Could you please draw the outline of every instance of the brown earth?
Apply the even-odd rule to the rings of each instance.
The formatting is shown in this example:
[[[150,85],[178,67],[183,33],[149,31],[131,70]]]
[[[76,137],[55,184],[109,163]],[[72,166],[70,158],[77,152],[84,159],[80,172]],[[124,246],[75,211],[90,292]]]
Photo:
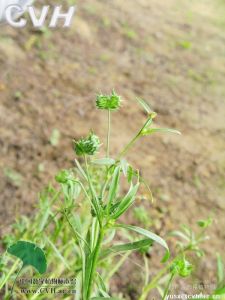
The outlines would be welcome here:
[[[182,136],[177,136],[157,134],[146,138],[131,151],[130,160],[135,166],[141,168],[153,191],[155,202],[151,207],[153,215],[157,217],[154,227],[163,237],[167,231],[178,228],[180,224],[187,223],[193,227],[198,219],[213,217],[214,223],[209,232],[211,240],[204,245],[207,257],[201,264],[197,275],[203,283],[215,281],[215,252],[224,254],[225,228],[224,209],[225,184],[224,180],[225,166],[225,129],[224,125],[225,107],[225,34],[224,10],[225,4],[222,0],[202,0],[196,1],[174,0],[160,1],[156,0],[118,1],[83,0],[78,2],[77,14],[70,29],[39,32],[35,32],[31,26],[21,30],[1,26],[0,39],[0,189],[0,203],[1,233],[7,231],[11,223],[21,214],[30,214],[37,199],[37,194],[54,176],[58,169],[71,166],[74,156],[71,146],[71,138],[83,136],[92,127],[103,139],[106,126],[106,117],[104,113],[96,111],[94,107],[95,94],[99,92],[108,93],[114,88],[123,98],[123,107],[120,113],[113,113],[112,153],[116,153],[129,140],[144,121],[145,116],[135,100],[138,96],[147,100],[158,114],[157,125],[176,128],[182,132]],[[139,274],[128,277],[128,270],[132,267],[127,266],[121,288],[127,288],[130,284],[132,290],[133,278]],[[60,133],[59,143],[54,147],[50,142],[51,133],[57,129]]]

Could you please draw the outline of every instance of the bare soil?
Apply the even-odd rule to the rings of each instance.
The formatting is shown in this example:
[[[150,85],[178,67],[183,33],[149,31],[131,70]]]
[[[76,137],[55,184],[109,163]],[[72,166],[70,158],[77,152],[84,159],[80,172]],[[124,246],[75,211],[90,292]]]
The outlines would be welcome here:
[[[0,27],[0,191],[0,230],[2,234],[8,230],[11,223],[21,214],[31,215],[37,199],[37,194],[48,182],[53,180],[55,173],[61,168],[70,167],[73,163],[74,155],[71,145],[71,139],[85,135],[91,127],[103,140],[106,127],[106,114],[96,111],[94,104],[95,95],[99,92],[108,93],[114,88],[123,97],[123,106],[121,112],[113,114],[112,152],[116,153],[133,135],[144,122],[145,116],[135,100],[138,96],[148,101],[158,114],[156,121],[157,125],[176,128],[183,132],[181,137],[159,134],[144,138],[143,142],[134,147],[128,159],[141,170],[150,184],[154,195],[155,203],[146,205],[152,211],[154,230],[164,236],[170,230],[177,229],[179,225],[185,223],[194,227],[197,220],[209,217],[214,218],[214,223],[209,232],[211,240],[205,244],[206,257],[200,264],[195,276],[203,283],[215,282],[216,252],[224,254],[225,230],[224,212],[225,208],[225,125],[225,82],[225,26],[224,15],[225,3],[221,0],[202,0],[196,1],[174,0],[161,1],[157,0],[118,1],[84,0],[78,1],[78,11],[71,28],[51,31],[37,32],[30,26],[20,30],[7,27]],[[139,270],[129,262],[115,281],[112,289],[122,290],[131,299],[136,299],[136,289],[135,282],[138,282]],[[60,132],[60,138],[56,147],[50,142],[52,134],[56,129]],[[186,288],[180,285],[181,290]]]

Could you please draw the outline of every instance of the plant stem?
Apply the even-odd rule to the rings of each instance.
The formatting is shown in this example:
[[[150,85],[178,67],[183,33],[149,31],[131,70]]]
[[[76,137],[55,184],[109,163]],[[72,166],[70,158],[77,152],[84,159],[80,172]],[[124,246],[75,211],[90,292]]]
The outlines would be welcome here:
[[[148,260],[146,256],[147,255],[143,255],[143,257],[145,265],[145,285],[147,285],[149,280],[149,273]]]
[[[108,122],[107,139],[106,155],[107,159],[110,155],[110,143],[111,127],[111,112],[108,108]],[[110,167],[106,166],[105,177],[105,182],[102,187],[101,189],[101,193],[100,194],[102,199],[103,199],[103,195],[106,187],[107,185],[108,180],[107,180],[109,168]]]
[[[90,275],[88,284],[87,295],[86,300],[89,300],[91,296],[93,284],[93,278],[96,270],[99,254],[101,248],[101,244],[104,237],[104,229],[102,228],[100,228],[100,230],[96,246],[95,246],[93,258],[92,263]]]
[[[150,124],[151,124],[152,120],[152,119],[153,118],[149,117],[146,122],[145,122],[143,126],[139,131],[134,137],[125,147],[119,154],[116,160],[117,160],[117,161],[121,159],[133,145],[138,139],[141,135],[142,132],[144,128]]]
[[[108,108],[108,123],[107,138],[107,144],[106,157],[109,157],[110,149],[110,143],[111,127],[111,112]]]
[[[133,145],[139,137],[139,132],[125,147],[121,152],[119,155],[117,160],[120,160],[126,153]]]
[[[172,274],[169,280],[164,293],[162,300],[165,300],[168,294],[170,287],[175,275],[173,274]]]

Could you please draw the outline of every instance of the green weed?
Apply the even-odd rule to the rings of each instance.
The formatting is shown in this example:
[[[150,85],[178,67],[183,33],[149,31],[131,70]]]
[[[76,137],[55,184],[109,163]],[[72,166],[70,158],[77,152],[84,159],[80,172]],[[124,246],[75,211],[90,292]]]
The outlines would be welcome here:
[[[186,278],[190,276],[194,268],[189,259],[190,253],[202,258],[203,252],[199,245],[207,239],[205,232],[207,228],[211,223],[211,219],[198,221],[199,232],[195,234],[188,226],[183,226],[181,230],[172,232],[170,236],[175,236],[179,239],[174,257],[170,259],[170,250],[165,240],[153,232],[148,230],[149,225],[148,214],[141,208],[133,210],[136,216],[147,229],[122,222],[121,217],[134,207],[141,186],[149,192],[151,198],[151,192],[140,172],[127,162],[126,155],[132,148],[134,144],[144,137],[157,133],[170,133],[181,134],[177,130],[166,128],[154,128],[154,120],[157,115],[146,102],[140,99],[138,101],[146,113],[146,120],[128,144],[123,147],[116,156],[112,156],[110,146],[112,114],[119,110],[121,103],[121,97],[114,92],[109,95],[98,95],[96,101],[97,108],[106,112],[108,116],[108,127],[106,138],[105,156],[96,157],[103,145],[97,135],[92,131],[85,137],[73,141],[73,146],[76,157],[74,168],[61,170],[55,177],[58,187],[48,186],[39,196],[37,212],[32,218],[21,217],[13,227],[12,232],[3,239],[3,245],[6,250],[1,257],[0,264],[1,275],[0,282],[0,287],[4,292],[6,300],[10,293],[15,299],[21,295],[16,280],[19,275],[33,269],[33,277],[38,278],[46,269],[51,278],[76,278],[76,285],[71,286],[76,290],[76,296],[69,299],[83,300],[106,299],[122,299],[121,295],[111,295],[110,280],[118,271],[133,251],[137,251],[143,258],[143,286],[140,290],[139,300],[145,300],[153,289],[159,289],[162,299],[166,299],[173,281],[180,277]],[[156,275],[150,277],[151,271],[149,266],[147,253],[156,246],[164,249],[164,256],[160,259],[163,266]],[[45,294],[30,294],[23,295],[25,299],[45,299],[55,299],[55,295]],[[221,260],[217,259],[220,266],[219,281],[222,281]],[[38,289],[45,288],[47,284],[41,283]]]

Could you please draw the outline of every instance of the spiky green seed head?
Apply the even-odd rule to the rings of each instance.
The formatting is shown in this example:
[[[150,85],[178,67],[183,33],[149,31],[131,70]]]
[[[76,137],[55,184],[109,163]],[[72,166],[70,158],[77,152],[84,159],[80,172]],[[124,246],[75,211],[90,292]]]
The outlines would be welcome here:
[[[111,95],[101,95],[103,94],[97,95],[96,102],[96,106],[98,109],[107,110],[111,110],[111,111],[119,109],[121,104],[121,97],[118,95],[113,91]]]
[[[75,153],[79,156],[86,155],[93,155],[99,150],[100,146],[100,142],[99,137],[92,133],[90,133],[87,138],[83,138],[77,141],[74,141],[74,149]]]

